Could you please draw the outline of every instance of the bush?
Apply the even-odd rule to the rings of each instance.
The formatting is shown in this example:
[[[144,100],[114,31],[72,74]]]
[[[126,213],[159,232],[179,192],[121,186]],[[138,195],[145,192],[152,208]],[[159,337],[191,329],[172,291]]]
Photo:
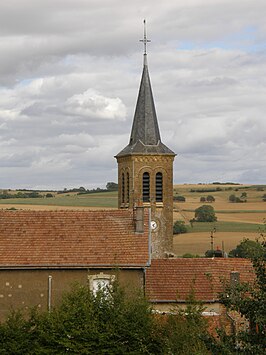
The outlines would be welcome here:
[[[186,200],[184,196],[174,196],[173,200],[174,198],[174,201],[182,202],[185,202]]]
[[[235,202],[236,200],[236,196],[233,194],[232,193],[229,197],[229,202]]]
[[[186,253],[182,255],[182,258],[199,258],[200,256],[198,254],[194,255],[196,254]]]
[[[206,202],[206,198],[205,197],[201,197],[200,200],[200,202]]]
[[[215,198],[211,195],[208,195],[206,199],[207,202],[215,202]]]
[[[264,191],[264,188],[259,186],[259,187],[256,188],[256,191]]]
[[[175,221],[173,228],[173,234],[178,234],[187,233],[187,227],[185,226],[185,222],[180,220],[176,220],[178,221]]]

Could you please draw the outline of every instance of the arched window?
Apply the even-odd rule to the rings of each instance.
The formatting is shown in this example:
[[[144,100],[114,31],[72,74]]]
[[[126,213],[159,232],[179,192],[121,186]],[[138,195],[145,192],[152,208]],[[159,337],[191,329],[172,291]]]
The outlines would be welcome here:
[[[157,172],[159,173],[156,173],[156,202],[162,202],[163,200],[163,176],[161,172]]]
[[[143,174],[142,185],[142,196],[143,202],[150,202],[150,174],[148,172],[144,172]]]
[[[129,173],[127,171],[127,182],[126,197],[126,202],[129,203],[129,199],[130,189],[129,177]]]
[[[122,177],[121,190],[121,202],[124,203],[125,201],[125,178],[124,173],[122,173]]]

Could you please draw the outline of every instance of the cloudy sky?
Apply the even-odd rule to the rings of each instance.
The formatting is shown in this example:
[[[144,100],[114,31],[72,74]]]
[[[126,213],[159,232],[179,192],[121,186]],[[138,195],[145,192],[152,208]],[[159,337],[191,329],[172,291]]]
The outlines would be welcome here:
[[[83,186],[87,188],[102,187],[109,181],[117,181],[117,168],[114,156],[128,143],[139,85],[142,68],[143,45],[138,41],[143,35],[143,19],[146,18],[148,36],[152,41],[148,47],[148,62],[161,133],[162,141],[178,154],[175,160],[174,173],[174,183],[191,183],[221,181],[230,181],[244,183],[266,183],[266,5],[265,0],[91,0],[7,0],[0,3],[0,188],[50,188],[57,189]]]

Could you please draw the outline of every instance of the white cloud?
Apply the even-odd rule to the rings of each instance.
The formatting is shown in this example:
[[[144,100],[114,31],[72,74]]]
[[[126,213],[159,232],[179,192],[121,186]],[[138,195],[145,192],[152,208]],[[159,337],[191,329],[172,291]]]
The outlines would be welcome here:
[[[143,36],[142,19],[147,17],[148,37],[153,40],[149,46],[149,68],[162,138],[163,142],[176,151],[175,182],[204,182],[218,180],[261,183],[265,175],[266,157],[265,133],[266,91],[266,28],[264,16],[266,5],[264,0],[242,1],[217,0],[143,1],[126,2],[121,0],[84,1],[58,0],[10,0],[0,4],[0,163],[1,167],[0,187],[25,187],[104,186],[107,180],[116,180],[116,162],[113,157],[128,143],[142,68],[142,48],[138,41]]]
[[[120,98],[111,98],[105,97],[101,95],[93,90],[89,89],[83,93],[75,95],[67,99],[66,106],[66,112],[69,114],[81,116],[86,117],[93,117],[103,119],[113,119],[124,120],[126,113],[126,109]]]

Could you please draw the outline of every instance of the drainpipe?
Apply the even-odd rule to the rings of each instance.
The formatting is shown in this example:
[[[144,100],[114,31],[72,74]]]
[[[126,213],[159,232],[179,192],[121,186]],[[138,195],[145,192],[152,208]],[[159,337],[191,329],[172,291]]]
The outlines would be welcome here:
[[[48,312],[52,311],[51,310],[52,293],[52,277],[50,274],[48,277]]]
[[[149,229],[148,234],[149,232],[149,237],[147,238],[149,238],[148,242],[149,254],[148,266],[152,265],[151,264],[152,247],[152,243],[151,228],[151,208],[149,208]]]

